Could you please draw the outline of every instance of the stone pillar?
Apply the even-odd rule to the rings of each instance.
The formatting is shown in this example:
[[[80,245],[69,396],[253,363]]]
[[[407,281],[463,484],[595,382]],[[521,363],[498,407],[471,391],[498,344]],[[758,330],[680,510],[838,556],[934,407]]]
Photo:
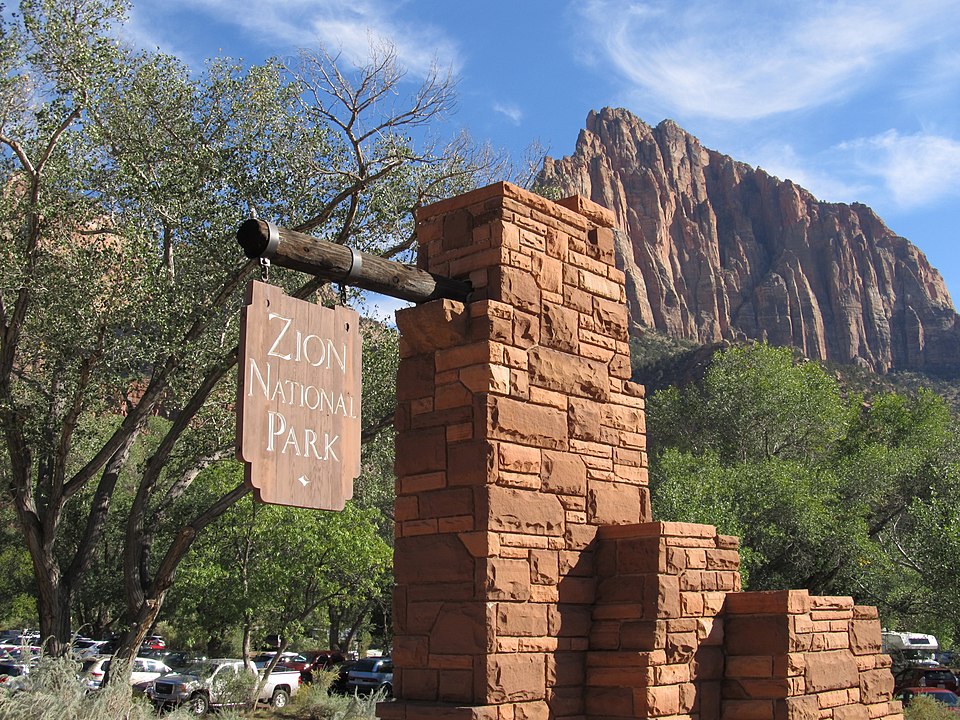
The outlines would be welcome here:
[[[611,212],[578,197],[556,204],[505,182],[426,207],[418,213],[419,265],[433,273],[471,280],[475,292],[469,306],[442,300],[398,312],[402,359],[398,377],[394,652],[396,702],[382,704],[377,712],[385,719],[441,718],[540,719],[584,716],[585,665],[595,591],[594,544],[597,527],[649,521],[642,387],[631,383],[623,273],[615,267]]]
[[[697,718],[701,720],[719,720],[724,661],[723,650],[724,626],[722,612],[727,594],[740,590],[738,539],[719,535],[713,526],[679,523],[654,523],[602,528],[598,535],[597,572],[599,581],[587,663],[586,702],[588,717],[633,719],[638,718]]]
[[[810,596],[805,590],[747,592],[728,595],[725,606],[726,628],[724,647],[726,654],[726,671],[723,685],[722,718],[788,720],[869,720],[873,718],[903,719],[899,701],[891,701],[893,686],[889,655],[881,653],[880,625],[875,607],[855,606],[851,598]]]

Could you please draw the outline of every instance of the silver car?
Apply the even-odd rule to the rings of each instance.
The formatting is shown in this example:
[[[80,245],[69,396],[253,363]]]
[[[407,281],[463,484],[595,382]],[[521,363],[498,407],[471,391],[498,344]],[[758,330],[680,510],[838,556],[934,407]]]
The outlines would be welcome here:
[[[349,670],[346,689],[348,693],[364,694],[383,690],[387,696],[392,696],[393,670],[392,658],[388,657],[368,657],[357,661]]]

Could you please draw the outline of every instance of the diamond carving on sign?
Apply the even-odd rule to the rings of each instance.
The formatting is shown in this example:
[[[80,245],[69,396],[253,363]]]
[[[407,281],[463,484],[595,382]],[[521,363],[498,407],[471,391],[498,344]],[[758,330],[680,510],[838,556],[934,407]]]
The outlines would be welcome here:
[[[361,344],[358,313],[346,307],[327,308],[286,296],[281,288],[254,281],[249,284],[241,329],[240,376],[238,395],[238,457],[246,463],[245,479],[261,502],[340,511],[353,493],[353,482],[360,470]]]

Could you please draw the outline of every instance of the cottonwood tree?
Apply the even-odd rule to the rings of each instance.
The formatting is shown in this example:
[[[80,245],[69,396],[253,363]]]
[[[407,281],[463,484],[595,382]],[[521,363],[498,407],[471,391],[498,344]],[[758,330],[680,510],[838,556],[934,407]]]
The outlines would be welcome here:
[[[891,392],[866,399],[854,393],[845,398],[836,379],[815,362],[795,363],[792,350],[760,344],[716,354],[702,384],[654,393],[648,404],[651,445],[651,491],[656,518],[714,524],[724,533],[740,536],[746,584],[757,590],[807,588],[818,594],[854,595],[859,601],[879,606],[885,623],[960,637],[960,605],[956,601],[960,519],[955,500],[960,484],[960,434],[944,400],[926,391],[910,397]]]
[[[127,625],[117,658],[130,659],[155,620],[180,563],[198,534],[249,491],[240,483],[206,505],[175,514],[204,470],[232,454],[232,402],[240,289],[257,267],[239,256],[231,232],[249,209],[288,227],[392,257],[404,257],[413,244],[412,207],[472,187],[480,170],[494,165],[488,154],[472,155],[466,138],[440,148],[410,139],[451,107],[451,79],[436,71],[410,92],[391,48],[373,47],[369,64],[349,71],[325,52],[305,53],[297,65],[268,64],[245,68],[224,59],[212,61],[198,78],[172,56],[133,52],[115,40],[126,6],[113,0],[21,0],[18,13],[4,15],[0,29],[0,141],[3,176],[0,209],[3,255],[0,265],[0,425],[8,458],[2,470],[31,559],[37,586],[41,630],[52,652],[64,652],[70,636],[70,611],[76,589],[89,570],[120,481],[133,496],[125,520],[122,563]],[[271,278],[299,298],[314,298],[321,283],[274,271]],[[164,419],[162,429],[150,427],[149,455],[133,468],[130,458],[153,416]],[[67,539],[61,531],[66,509],[82,503],[82,528]]]

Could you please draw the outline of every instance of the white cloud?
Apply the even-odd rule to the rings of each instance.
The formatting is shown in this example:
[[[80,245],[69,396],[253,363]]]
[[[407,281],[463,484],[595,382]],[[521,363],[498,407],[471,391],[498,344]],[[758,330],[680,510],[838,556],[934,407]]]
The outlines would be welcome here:
[[[960,141],[935,134],[921,133],[902,135],[894,129],[881,134],[841,144],[837,149],[850,154],[860,171],[879,180],[885,190],[900,208],[913,209],[928,205],[949,197],[960,196]]]
[[[494,111],[505,116],[515,125],[520,125],[523,118],[523,112],[519,107],[514,104],[496,102],[492,105]]]
[[[904,53],[915,52],[960,25],[960,6],[950,0],[864,0],[824,3],[811,2],[771,3],[767,0],[692,0],[681,5],[669,0],[652,0],[627,4],[610,0],[592,0],[583,4],[581,14],[596,46],[619,73],[639,91],[671,112],[729,119],[751,119],[820,105],[855,90],[886,62]]]
[[[799,155],[793,146],[787,143],[767,143],[743,152],[742,160],[761,168],[769,174],[783,180],[789,180],[812,193],[820,200],[828,202],[850,202],[861,199],[869,192],[870,186],[861,180],[846,181],[831,166],[830,159],[819,161]]]
[[[423,77],[430,73],[434,65],[456,72],[460,68],[459,47],[442,29],[423,21],[411,22],[398,17],[398,12],[405,3],[386,0],[272,0],[268,2],[250,3],[245,0],[167,0],[162,6],[184,12],[206,13],[218,22],[233,25],[247,32],[247,39],[255,38],[257,43],[274,45],[276,49],[272,54],[285,55],[297,49],[315,47],[319,42],[331,53],[341,53],[354,64],[361,64],[369,59],[371,43],[385,41],[394,46],[400,63],[414,76]],[[145,37],[159,37],[159,30],[151,29],[149,34],[139,31]],[[154,40],[149,46],[164,45]],[[146,0],[137,6],[151,4]]]

